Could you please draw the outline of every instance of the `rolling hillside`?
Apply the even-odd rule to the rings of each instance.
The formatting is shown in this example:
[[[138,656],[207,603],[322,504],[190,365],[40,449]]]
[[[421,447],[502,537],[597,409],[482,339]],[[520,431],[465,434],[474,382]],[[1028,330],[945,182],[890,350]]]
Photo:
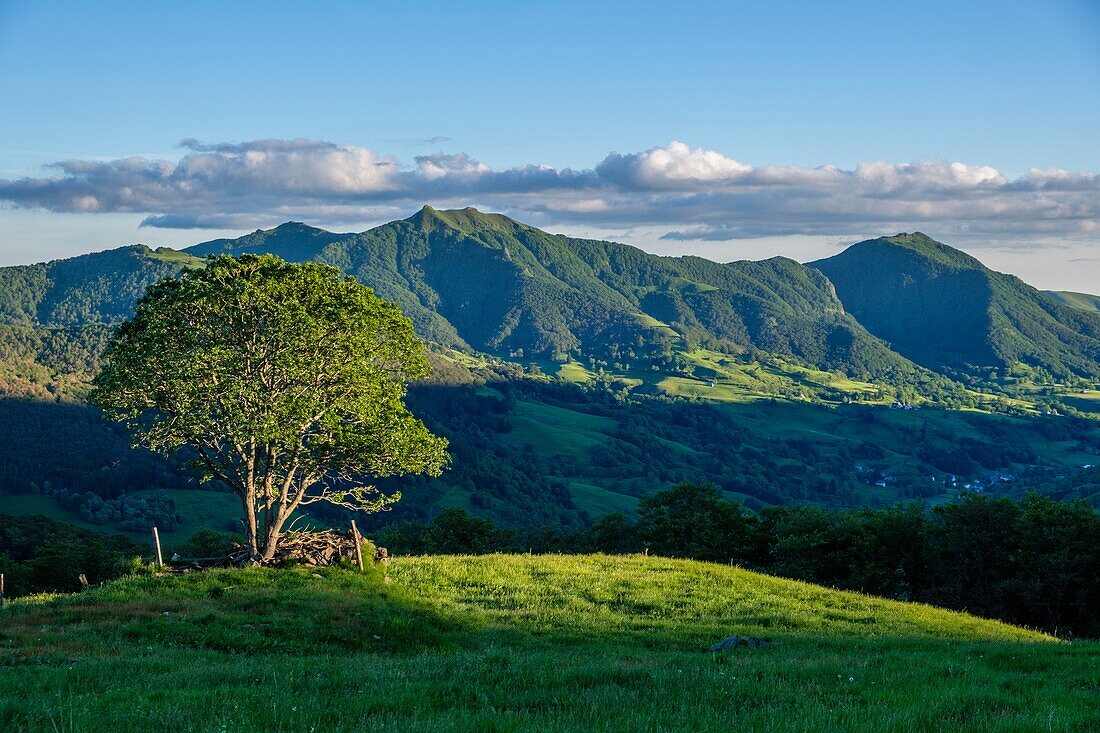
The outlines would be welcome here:
[[[0,323],[12,325],[60,327],[74,327],[100,323],[116,323],[130,316],[135,302],[153,282],[176,275],[185,268],[202,266],[202,259],[165,248],[153,250],[143,245],[135,245],[34,265],[0,268]]]
[[[389,572],[391,581],[335,569],[215,571],[178,578],[132,577],[78,595],[21,600],[0,611],[0,723],[9,731],[110,729],[119,731],[316,730],[672,730],[940,730],[947,720],[955,730],[1085,730],[1096,721],[1092,698],[1100,649],[1091,643],[1056,643],[1041,634],[961,614],[832,590],[712,564],[641,557],[496,556],[395,558]],[[708,646],[732,633],[765,637],[770,646],[707,654]]]
[[[1089,312],[1100,312],[1100,296],[1068,291],[1044,291],[1044,293],[1052,297],[1065,305],[1081,310]]]
[[[978,376],[991,369],[1008,372],[1020,366],[1060,380],[1078,378],[1093,380],[1100,378],[1100,315],[1063,305],[1014,277],[991,271],[974,258],[917,232],[861,242],[830,258],[810,263],[829,278],[845,308],[873,333],[907,358],[937,371],[947,370]]]

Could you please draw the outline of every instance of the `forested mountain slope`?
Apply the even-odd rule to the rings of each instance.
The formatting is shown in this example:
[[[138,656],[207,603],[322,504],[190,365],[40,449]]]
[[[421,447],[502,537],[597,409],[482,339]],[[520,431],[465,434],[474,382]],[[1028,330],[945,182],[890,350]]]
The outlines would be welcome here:
[[[66,391],[72,381],[95,371],[111,327],[129,316],[137,300],[153,282],[178,275],[184,268],[202,266],[202,259],[164,248],[153,250],[143,245],[135,245],[46,263],[0,268],[0,395],[40,396]]]
[[[810,264],[828,276],[845,308],[875,335],[887,341],[897,352],[931,369],[977,374],[990,369],[1006,371],[1021,367],[1044,373],[1055,379],[1100,379],[1100,315],[1069,307],[1044,294],[1015,277],[990,270],[974,258],[917,232],[861,242],[834,256]]]
[[[696,257],[660,257],[623,244],[553,235],[504,217],[473,210],[439,211],[426,207],[413,216],[356,234],[337,234],[293,222],[240,237],[203,243],[180,252],[137,245],[48,263],[0,269],[0,327],[5,329],[4,359],[18,358],[64,370],[91,365],[103,339],[103,328],[126,318],[149,283],[202,264],[202,257],[213,254],[273,253],[290,260],[329,262],[374,288],[381,297],[398,302],[424,338],[437,344],[525,361],[599,358],[643,368],[673,352],[702,347],[753,359],[770,355],[872,381],[901,383],[928,378],[917,365],[952,375],[1031,370],[1041,379],[1100,378],[1100,313],[1088,311],[1088,295],[1042,293],[1014,277],[991,271],[975,259],[918,233],[866,241],[808,267],[784,258],[723,264]]]
[[[202,266],[200,258],[163,248],[152,250],[143,245],[133,245],[116,249],[33,265],[0,268],[0,323],[11,325],[68,327],[122,321],[131,314],[134,304],[151,283],[178,274],[187,267]]]
[[[627,245],[553,235],[504,217],[471,210],[439,211],[426,207],[412,217],[353,235],[333,235],[295,223],[240,238],[201,244],[187,250],[190,254],[270,252],[295,260],[315,260],[333,264],[374,288],[380,296],[399,303],[424,337],[442,344],[514,357],[564,359],[568,355],[636,359],[653,358],[681,346],[702,345],[732,352],[761,351],[793,358],[824,369],[840,369],[863,376],[880,378],[913,368],[849,317],[822,274],[786,258],[722,264],[695,257],[659,257]]]

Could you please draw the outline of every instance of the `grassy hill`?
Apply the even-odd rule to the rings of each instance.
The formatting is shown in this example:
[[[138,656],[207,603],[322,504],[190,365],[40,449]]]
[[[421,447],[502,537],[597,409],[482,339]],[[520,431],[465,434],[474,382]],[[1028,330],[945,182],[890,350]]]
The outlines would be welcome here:
[[[1036,370],[1057,379],[1100,379],[1100,315],[1073,308],[1047,296],[1016,278],[989,270],[976,259],[917,232],[861,242],[832,257],[810,264],[828,276],[845,308],[867,328],[911,360],[938,371],[946,369],[981,377],[986,370]]]
[[[1071,307],[1090,312],[1100,312],[1100,296],[1068,291],[1045,291],[1043,292],[1064,304]]]
[[[270,570],[218,571],[178,578],[132,577],[78,595],[20,600],[0,612],[0,723],[5,730],[234,731],[306,730],[461,731],[816,730],[1086,730],[1097,722],[1093,700],[1100,660],[1098,645],[1057,643],[1042,634],[927,607],[875,599],[710,564],[642,557],[483,556],[395,558],[388,582],[346,571]],[[771,646],[708,654],[709,644],[734,633],[765,636]]]

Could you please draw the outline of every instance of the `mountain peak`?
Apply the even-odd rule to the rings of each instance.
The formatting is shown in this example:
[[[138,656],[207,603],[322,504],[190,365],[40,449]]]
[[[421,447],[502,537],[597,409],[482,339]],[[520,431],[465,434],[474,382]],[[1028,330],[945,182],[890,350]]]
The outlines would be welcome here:
[[[299,221],[287,221],[277,226],[273,229],[266,231],[277,232],[304,231],[307,232],[321,232],[326,231],[315,227],[311,226]],[[256,230],[260,232],[265,230]]]
[[[1071,312],[1016,278],[992,271],[974,257],[917,232],[863,241],[832,257],[810,264],[828,276],[846,310],[900,354],[936,371],[966,371],[974,374],[983,369],[1008,369],[1018,364],[1039,365],[1060,380],[1096,375],[1100,367],[1100,321],[1091,321],[1088,313]]]
[[[289,260],[302,261],[309,259],[327,244],[345,238],[350,235],[334,233],[296,221],[287,221],[271,229],[258,229],[252,233],[236,239],[219,239],[201,243],[183,251],[199,257],[216,254],[230,254],[236,256],[248,252],[256,253],[261,252],[275,254]]]
[[[429,228],[434,223],[441,220],[436,209],[429,205],[425,204],[421,209],[405,220],[410,223],[419,228]]]
[[[462,209],[438,210],[429,205],[425,205],[405,221],[420,229],[427,231],[442,228],[453,229],[467,234],[480,229],[491,229],[499,231],[515,231],[526,226],[501,214],[485,213],[473,207],[467,207]]]
[[[892,236],[885,236],[855,244],[836,257],[857,256],[862,252],[878,249],[902,249],[926,262],[955,269],[970,270],[986,270],[980,261],[960,250],[942,243],[919,231],[910,233],[902,232]],[[810,266],[816,266],[815,262]]]
[[[890,237],[882,237],[887,241],[899,244],[940,244],[934,239],[920,231],[916,231],[911,233],[901,232]]]

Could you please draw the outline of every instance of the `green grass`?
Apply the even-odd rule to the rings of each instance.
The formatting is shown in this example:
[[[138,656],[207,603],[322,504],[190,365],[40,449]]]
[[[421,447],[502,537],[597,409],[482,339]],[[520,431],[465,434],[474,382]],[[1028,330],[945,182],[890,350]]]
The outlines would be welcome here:
[[[510,418],[513,425],[513,431],[505,435],[505,439],[521,444],[549,447],[554,453],[584,458],[590,448],[604,442],[608,434],[614,430],[617,424],[613,419],[531,401],[518,401]]]
[[[473,557],[405,557],[395,564],[391,576],[400,585],[485,614],[493,623],[514,626],[536,633],[575,638],[604,639],[618,637],[646,643],[657,638],[688,649],[704,647],[734,630],[758,635],[907,636],[979,640],[1053,642],[1044,634],[924,605],[900,603],[710,563],[639,556],[563,556],[493,555]]]
[[[147,258],[169,263],[181,264],[186,267],[196,269],[205,267],[205,260],[185,252],[175,250],[165,247],[158,247],[157,249],[144,252]]]
[[[0,612],[0,728],[6,731],[578,731],[752,730],[757,731],[1087,731],[1099,723],[1095,703],[1100,681],[1100,647],[1094,643],[1058,643],[1040,634],[951,612],[843,593],[721,566],[686,561],[600,556],[510,556],[401,558],[393,560],[390,581],[337,569],[217,571],[178,578],[132,577],[79,595],[21,600]],[[773,642],[768,648],[711,654],[708,644],[733,632],[763,635]]]
[[[569,492],[575,504],[580,508],[588,512],[590,516],[596,517],[615,512],[622,512],[628,514],[634,514],[640,500],[636,497],[620,493],[589,483],[577,481],[571,481],[568,485]]]
[[[733,402],[738,403],[749,402],[762,398],[761,394],[751,391],[737,388],[728,384],[719,383],[709,386],[704,381],[676,376],[668,376],[658,381],[658,386],[664,393],[674,396],[695,398],[721,402]]]
[[[595,375],[579,363],[574,361],[570,361],[559,365],[556,372],[548,372],[567,382],[574,383],[582,383],[590,381]]]
[[[436,347],[433,353],[445,361],[450,362],[471,369],[477,369],[486,367],[489,363],[488,359],[482,355],[475,355],[444,347]]]
[[[1100,391],[1091,390],[1070,396],[1062,397],[1062,401],[1080,411],[1086,413],[1092,413],[1100,415]]]
[[[705,349],[678,352],[696,372],[691,376],[637,368],[625,368],[608,372],[612,379],[633,386],[654,386],[669,395],[696,398],[710,401],[743,403],[783,395],[794,401],[813,398],[840,401],[837,394],[865,399],[879,389],[874,385],[850,379],[842,375],[813,369],[778,359],[771,359],[766,363],[748,362],[733,356]],[[568,382],[577,383],[589,381],[597,375],[577,361],[558,365],[551,363],[540,364],[544,372]]]
[[[875,392],[878,388],[869,383],[853,380],[842,375],[810,368],[773,358],[764,363],[743,361],[722,353],[704,349],[696,349],[684,354],[685,358],[708,373],[713,375],[715,386],[727,385],[741,387],[751,394],[768,395],[784,391],[796,393],[800,391],[807,397],[819,395],[822,389],[834,390],[851,395],[867,395]]]

